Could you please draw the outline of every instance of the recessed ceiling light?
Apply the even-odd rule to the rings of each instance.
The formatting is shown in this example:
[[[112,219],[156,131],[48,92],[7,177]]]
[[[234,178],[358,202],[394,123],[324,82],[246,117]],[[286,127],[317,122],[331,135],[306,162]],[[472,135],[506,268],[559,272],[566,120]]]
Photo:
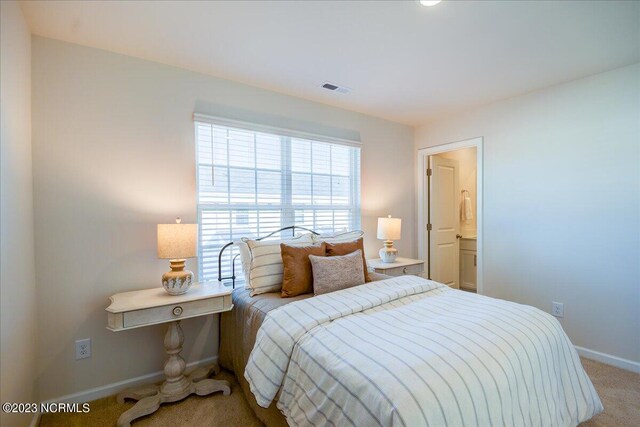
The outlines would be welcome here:
[[[438,4],[443,0],[420,0],[420,4],[424,6],[430,7]]]

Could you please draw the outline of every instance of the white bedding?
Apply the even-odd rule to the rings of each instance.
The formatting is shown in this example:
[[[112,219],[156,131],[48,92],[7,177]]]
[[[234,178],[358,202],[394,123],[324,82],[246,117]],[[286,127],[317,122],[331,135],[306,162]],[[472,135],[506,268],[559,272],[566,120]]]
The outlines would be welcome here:
[[[414,276],[402,276],[294,302],[270,312],[261,326],[244,374],[260,406],[267,407],[279,393],[277,406],[286,415],[289,425],[420,426],[497,426],[574,426],[602,411],[602,404],[571,343],[555,318],[532,307],[454,290],[443,285]]]

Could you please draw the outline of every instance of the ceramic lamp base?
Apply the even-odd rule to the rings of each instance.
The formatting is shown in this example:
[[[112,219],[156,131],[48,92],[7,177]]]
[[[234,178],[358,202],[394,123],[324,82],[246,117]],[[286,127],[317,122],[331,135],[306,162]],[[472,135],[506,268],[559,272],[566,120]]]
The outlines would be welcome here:
[[[192,284],[193,278],[193,273],[188,270],[184,270],[185,263],[185,259],[179,259],[177,260],[170,260],[171,271],[164,273],[162,277],[162,284],[167,293],[171,295],[180,295],[186,293]]]
[[[385,241],[385,246],[379,252],[380,259],[385,263],[391,263],[395,262],[398,254],[398,250],[393,247],[393,241]]]

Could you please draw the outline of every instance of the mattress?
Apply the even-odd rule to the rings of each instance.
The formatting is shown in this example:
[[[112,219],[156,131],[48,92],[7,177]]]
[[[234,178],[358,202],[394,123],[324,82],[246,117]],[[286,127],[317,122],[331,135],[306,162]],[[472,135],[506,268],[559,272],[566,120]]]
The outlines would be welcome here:
[[[256,341],[256,337],[261,325],[269,312],[284,305],[312,297],[312,293],[290,298],[281,298],[279,292],[261,294],[252,297],[249,290],[238,288],[233,291],[232,296],[234,307],[232,311],[223,313],[221,319],[219,362],[222,367],[235,373],[249,404],[260,420],[268,426],[287,426],[284,415],[277,409],[276,402],[265,408],[259,406],[244,376],[245,368]],[[369,273],[372,281],[381,280],[390,277],[381,274]]]

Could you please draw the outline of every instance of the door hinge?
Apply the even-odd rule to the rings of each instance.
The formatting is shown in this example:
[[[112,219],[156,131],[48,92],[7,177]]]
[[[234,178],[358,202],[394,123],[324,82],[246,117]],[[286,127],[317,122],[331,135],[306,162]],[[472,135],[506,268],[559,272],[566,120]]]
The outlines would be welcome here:
[[[432,229],[432,224],[427,224],[427,231],[431,231]]]
[[[432,170],[431,168],[427,168],[426,173],[427,176],[431,176],[432,174]]]

